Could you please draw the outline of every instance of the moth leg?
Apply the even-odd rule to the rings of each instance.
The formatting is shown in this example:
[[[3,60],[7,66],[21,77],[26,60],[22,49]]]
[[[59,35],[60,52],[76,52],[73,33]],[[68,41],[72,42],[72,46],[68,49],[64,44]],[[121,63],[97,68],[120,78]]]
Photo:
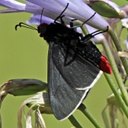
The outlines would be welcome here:
[[[65,23],[63,19],[63,17],[66,15],[62,15],[60,18],[61,24],[65,25]]]
[[[69,3],[67,3],[66,7],[64,9],[59,15],[59,17],[58,15],[54,21],[54,23],[57,23],[58,18],[59,19],[61,19],[61,17],[63,17],[64,12],[65,12],[69,5]]]
[[[77,19],[73,18],[75,19],[71,19],[70,24],[70,28],[74,28],[74,21],[77,21]],[[75,26],[75,28],[78,27],[80,26]]]

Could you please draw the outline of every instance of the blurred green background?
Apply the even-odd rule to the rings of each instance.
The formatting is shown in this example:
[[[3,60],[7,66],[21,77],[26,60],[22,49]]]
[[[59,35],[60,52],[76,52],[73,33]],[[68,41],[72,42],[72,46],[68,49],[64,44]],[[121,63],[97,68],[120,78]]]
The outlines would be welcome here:
[[[15,31],[15,25],[21,21],[26,21],[30,15],[25,13],[18,13],[16,14],[8,14],[0,15],[0,84],[4,83],[5,82],[10,79],[17,78],[32,78],[39,79],[43,81],[47,81],[47,46],[46,42],[44,42],[42,38],[40,38],[37,32],[32,30],[22,28],[17,31]],[[111,91],[104,77],[102,76],[101,78],[90,92],[88,96],[85,100],[84,103],[86,104],[87,108],[97,120],[102,127],[104,127],[101,115],[101,111],[102,111],[106,104],[106,99],[111,93]],[[16,97],[9,95],[8,95],[4,101],[2,105],[2,110],[1,108],[3,124],[3,128],[16,128],[17,126],[17,112],[20,105],[27,97],[26,96],[20,97]],[[56,120],[54,116],[52,115],[43,115],[45,121],[48,128],[59,128],[61,125],[61,128],[71,128],[71,123],[67,120],[63,121],[63,122]],[[81,114],[81,112],[77,111],[74,114],[75,116],[83,127],[84,128],[94,128],[94,126],[90,123],[88,119]]]

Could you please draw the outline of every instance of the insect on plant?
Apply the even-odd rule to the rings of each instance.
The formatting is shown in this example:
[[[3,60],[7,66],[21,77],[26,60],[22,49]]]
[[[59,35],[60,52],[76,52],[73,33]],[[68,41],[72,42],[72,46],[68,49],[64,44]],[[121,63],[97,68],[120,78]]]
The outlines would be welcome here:
[[[88,34],[84,36],[80,33],[74,30],[74,29],[70,24],[70,28],[66,26],[63,20],[64,14],[69,5],[68,3],[65,8],[60,14],[54,21],[54,22],[49,24],[43,23],[40,24],[37,29],[22,22],[16,25],[16,30],[18,26],[19,27],[26,27],[28,28],[37,30],[40,35],[40,37],[42,37],[47,41],[49,46],[48,59],[48,88],[51,107],[54,114],[57,119],[62,120],[63,120],[69,117],[80,105],[84,99],[87,95],[88,92],[93,86],[101,75],[101,70],[104,72],[111,74],[111,67],[107,59],[98,49],[93,43],[90,39],[94,37],[96,35],[107,31],[108,30],[102,31],[98,30],[90,34]],[[60,19],[60,22],[56,21]],[[93,16],[89,17],[92,18]]]

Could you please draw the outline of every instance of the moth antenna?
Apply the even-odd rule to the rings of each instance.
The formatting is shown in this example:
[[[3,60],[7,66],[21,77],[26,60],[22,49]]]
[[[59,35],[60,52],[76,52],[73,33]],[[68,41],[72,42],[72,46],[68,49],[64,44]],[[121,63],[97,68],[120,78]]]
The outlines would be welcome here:
[[[40,24],[42,23],[42,18],[44,10],[44,8],[43,8],[41,13]]]

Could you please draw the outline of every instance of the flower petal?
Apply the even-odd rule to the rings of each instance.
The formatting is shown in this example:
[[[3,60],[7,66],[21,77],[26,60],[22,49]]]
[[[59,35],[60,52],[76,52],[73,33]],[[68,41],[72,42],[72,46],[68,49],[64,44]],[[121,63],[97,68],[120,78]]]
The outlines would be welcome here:
[[[0,0],[0,5],[4,6],[10,9],[11,10],[0,10],[0,13],[15,12],[15,11],[19,12],[20,11],[24,11],[32,13],[37,15],[41,15],[42,14],[42,10],[44,10],[43,13],[43,15],[52,19],[56,19],[65,8],[69,2],[69,5],[66,10],[65,10],[63,15],[65,16],[64,19],[65,22],[69,21],[70,23],[71,19],[72,18],[77,19],[84,23],[84,22],[90,25],[91,26],[96,27],[94,28],[105,30],[107,26],[109,26],[107,22],[98,14],[93,10],[82,0],[26,0],[27,2],[28,3],[24,4],[15,0]]]
[[[66,6],[68,2],[69,4],[69,5],[65,12],[64,13],[65,16],[74,18],[79,20],[83,22],[84,22],[89,19],[93,14],[94,16],[95,17],[93,17],[86,23],[98,29],[100,29],[105,30],[107,26],[109,26],[107,22],[98,14],[97,13],[94,15],[95,11],[93,10],[86,4],[81,0],[77,1],[79,0],[63,0],[65,1],[59,0],[48,0],[50,1],[42,0],[26,0],[28,1],[38,5],[38,6],[42,7],[42,11],[43,9],[47,12],[50,11],[48,12],[50,13],[45,13],[45,11],[44,11],[44,15],[49,17],[53,19],[57,18],[53,16],[55,16],[58,15],[59,17],[59,15],[64,9]],[[49,15],[52,11],[52,14],[57,14],[55,15]]]
[[[48,17],[41,15],[43,16],[39,15],[34,15],[26,22],[29,24],[34,24],[38,25],[42,23],[50,24],[50,23],[54,22],[54,20]]]
[[[22,10],[23,11],[24,10],[25,12],[25,4],[22,3],[14,0],[0,0],[0,5],[10,8],[16,10]]]

